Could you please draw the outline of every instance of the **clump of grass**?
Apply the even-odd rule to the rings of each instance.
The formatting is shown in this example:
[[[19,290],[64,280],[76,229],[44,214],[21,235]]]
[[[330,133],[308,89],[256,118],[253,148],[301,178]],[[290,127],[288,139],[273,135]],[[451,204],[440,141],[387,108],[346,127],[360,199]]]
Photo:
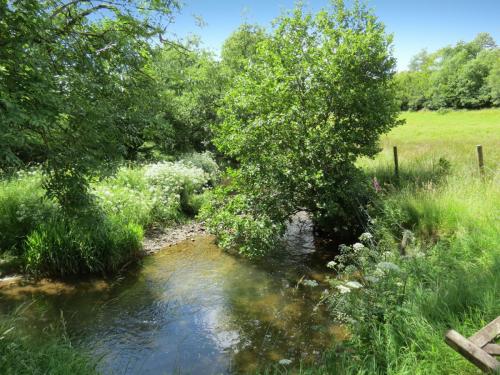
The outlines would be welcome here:
[[[124,223],[119,220],[96,216],[91,217],[73,218],[59,217],[40,225],[28,236],[24,255],[26,271],[33,274],[44,274],[62,276],[87,274],[92,273],[110,273],[115,272],[125,263],[138,257],[143,237],[143,230],[139,225],[132,222]]]

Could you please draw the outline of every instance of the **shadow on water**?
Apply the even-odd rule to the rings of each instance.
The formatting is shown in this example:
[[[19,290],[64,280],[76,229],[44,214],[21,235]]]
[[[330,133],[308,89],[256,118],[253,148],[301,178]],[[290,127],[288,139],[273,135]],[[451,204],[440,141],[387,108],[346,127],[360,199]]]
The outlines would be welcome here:
[[[255,263],[222,252],[214,243],[213,238],[206,236],[183,242],[144,259],[141,266],[116,279],[85,281],[76,284],[44,281],[35,284],[23,282],[0,286],[0,312],[5,313],[28,301],[34,301],[24,314],[25,328],[32,333],[58,323],[63,315],[66,329],[74,344],[89,351],[100,359],[100,369],[106,374],[155,374],[176,373],[199,374],[244,373],[288,359],[297,364],[301,361],[314,361],[343,331],[332,324],[323,306],[318,303],[328,271],[325,265],[333,253],[316,251],[311,229],[307,222],[302,223],[295,221],[288,230],[286,247],[263,262]],[[302,278],[315,279],[320,283],[317,287],[307,287],[298,283]]]

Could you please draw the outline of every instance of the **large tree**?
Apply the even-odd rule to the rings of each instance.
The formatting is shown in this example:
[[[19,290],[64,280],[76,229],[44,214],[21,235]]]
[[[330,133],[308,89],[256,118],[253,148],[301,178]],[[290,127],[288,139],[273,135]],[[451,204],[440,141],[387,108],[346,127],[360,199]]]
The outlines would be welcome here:
[[[79,207],[87,201],[86,187],[90,176],[99,168],[123,156],[142,125],[135,114],[144,101],[136,101],[135,91],[144,93],[145,77],[144,67],[149,59],[152,37],[158,35],[178,5],[174,0],[133,1],[129,0],[47,0],[43,1],[31,0],[10,1],[0,0],[0,169],[8,169],[14,166],[33,161],[42,162],[47,176],[46,189],[65,207]]]
[[[149,69],[156,82],[155,88],[162,114],[158,120],[147,128],[147,138],[153,140],[155,148],[165,153],[176,153],[196,150],[201,151],[210,147],[211,137],[211,125],[217,121],[217,110],[226,83],[219,64],[211,53],[201,49],[197,41],[190,41],[177,48],[167,46],[156,49]]]
[[[240,167],[232,176],[232,184],[214,203],[210,225],[220,236],[225,246],[238,246],[249,254],[273,244],[272,237],[279,233],[283,223],[299,210],[308,210],[320,228],[332,230],[335,222],[345,225],[352,222],[362,198],[359,174],[354,164],[359,156],[373,156],[378,151],[377,142],[380,134],[387,131],[397,124],[397,106],[394,93],[393,80],[395,61],[391,54],[391,39],[385,32],[383,26],[370,11],[357,3],[350,10],[340,1],[334,1],[330,10],[323,10],[314,16],[305,12],[300,7],[279,19],[272,35],[257,43],[251,63],[244,65],[242,73],[236,77],[232,89],[227,93],[220,114],[223,122],[215,129],[215,143],[219,150],[237,161]],[[273,223],[278,230],[251,235],[260,228],[272,228]]]
[[[231,76],[241,73],[246,65],[251,61],[256,54],[256,49],[259,42],[263,41],[266,37],[265,31],[262,27],[245,23],[232,33],[225,41],[222,47],[221,54],[221,60],[223,65],[228,69]]]

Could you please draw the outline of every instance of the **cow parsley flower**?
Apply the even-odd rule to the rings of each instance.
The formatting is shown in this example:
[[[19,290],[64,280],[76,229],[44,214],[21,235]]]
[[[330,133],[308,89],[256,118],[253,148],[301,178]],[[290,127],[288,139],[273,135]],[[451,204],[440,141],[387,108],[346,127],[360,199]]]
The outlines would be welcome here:
[[[384,271],[388,271],[399,272],[401,271],[399,267],[395,264],[391,262],[381,262],[377,264],[377,268]]]
[[[358,289],[364,287],[359,282],[355,281],[350,281],[345,284],[345,285],[350,288],[353,289]]]
[[[358,243],[353,244],[352,246],[355,251],[359,251],[363,249],[365,246],[361,243],[358,242]]]
[[[363,233],[362,233],[359,238],[360,241],[364,242],[371,241],[369,240],[373,239],[373,235],[371,233],[367,232]]]
[[[315,287],[319,285],[317,281],[315,280],[311,280],[307,279],[302,282],[303,284],[304,285],[310,287]]]
[[[328,262],[326,266],[331,269],[334,269],[337,265],[338,263],[334,261],[329,261],[331,262]]]
[[[339,285],[335,287],[339,290],[339,292],[342,294],[350,293],[351,291],[351,289],[343,285]]]

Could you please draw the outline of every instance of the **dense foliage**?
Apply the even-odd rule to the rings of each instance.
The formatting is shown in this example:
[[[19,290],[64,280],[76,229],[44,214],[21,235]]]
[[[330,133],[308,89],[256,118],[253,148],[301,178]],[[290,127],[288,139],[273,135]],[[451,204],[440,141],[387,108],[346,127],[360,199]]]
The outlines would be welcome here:
[[[257,53],[257,49],[258,43],[264,40],[267,36],[265,30],[261,27],[257,25],[251,25],[246,23],[242,25],[227,38],[222,47],[221,54],[221,58],[223,66],[226,70],[226,72],[231,78],[243,71],[245,66],[253,60]]]
[[[46,185],[48,193],[53,196],[66,208],[76,208],[89,203],[86,191],[90,177],[100,167],[122,156],[131,138],[140,125],[134,121],[134,112],[141,109],[134,90],[143,84],[143,68],[151,49],[149,39],[160,31],[161,20],[169,16],[178,5],[170,0],[144,2],[134,1],[64,1],[60,0],[30,1],[0,1],[0,168],[8,169],[16,165],[35,161],[42,162],[47,176]]]
[[[78,217],[65,215],[60,206],[45,196],[40,171],[23,172],[10,179],[0,182],[0,254],[8,253],[17,257],[17,267],[32,274],[59,276],[75,275],[91,273],[116,272],[125,264],[138,257],[142,246],[143,232],[153,226],[179,223],[197,213],[204,199],[204,190],[219,179],[218,167],[209,154],[188,154],[177,162],[160,162],[134,167],[122,167],[112,176],[90,184],[94,196],[96,209],[87,213],[83,210]]]
[[[354,164],[359,156],[373,156],[378,150],[377,143],[379,135],[397,124],[397,110],[392,79],[395,61],[390,52],[390,39],[385,33],[382,24],[367,10],[359,5],[349,10],[340,2],[334,2],[330,11],[324,10],[314,16],[306,13],[300,7],[278,19],[274,32],[256,44],[254,55],[249,59],[225,96],[220,112],[221,122],[215,129],[214,143],[220,151],[237,162],[238,168],[230,176],[230,186],[222,188],[205,214],[211,228],[223,239],[222,244],[226,247],[237,247],[248,254],[261,254],[273,247],[282,231],[275,230],[268,233],[270,226],[280,228],[296,211],[307,210],[313,215],[318,227],[330,231],[341,222],[344,226],[357,223],[356,214],[365,197],[365,184]]]
[[[155,102],[154,116],[139,138],[138,145],[143,154],[153,156],[164,154],[173,154],[195,150],[202,151],[211,148],[211,127],[217,120],[217,111],[221,97],[227,81],[220,66],[212,54],[200,49],[196,41],[191,41],[173,48],[160,48],[155,50],[148,68],[149,73],[155,83],[148,89],[153,93]],[[145,93],[143,100],[151,102],[151,94]]]
[[[486,33],[481,33],[470,43],[460,42],[453,46],[449,46],[432,53],[428,53],[424,50],[415,56],[410,63],[409,71],[401,72],[396,75],[396,79],[398,86],[398,96],[400,100],[402,109],[418,110],[425,108],[434,110],[444,108],[462,108],[473,109],[496,106],[500,106],[500,49],[492,37]]]

